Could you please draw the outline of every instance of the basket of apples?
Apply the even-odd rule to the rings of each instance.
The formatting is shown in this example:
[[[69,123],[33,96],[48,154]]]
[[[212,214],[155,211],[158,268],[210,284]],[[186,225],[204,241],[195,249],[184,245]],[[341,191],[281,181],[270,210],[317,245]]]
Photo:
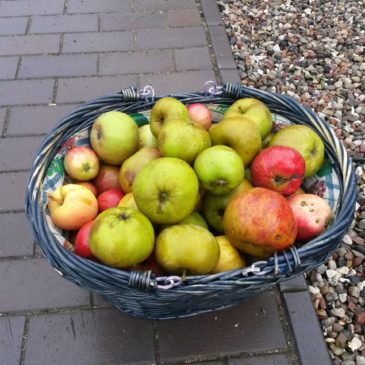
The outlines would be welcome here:
[[[165,96],[149,99],[133,88],[87,102],[62,119],[46,137],[39,149],[29,177],[26,199],[26,211],[36,240],[49,264],[63,277],[102,296],[123,312],[143,318],[160,319],[182,317],[232,306],[282,281],[310,270],[326,261],[339,243],[352,221],[356,197],[354,175],[350,158],[330,127],[313,112],[287,97],[233,84],[226,84],[209,92]]]

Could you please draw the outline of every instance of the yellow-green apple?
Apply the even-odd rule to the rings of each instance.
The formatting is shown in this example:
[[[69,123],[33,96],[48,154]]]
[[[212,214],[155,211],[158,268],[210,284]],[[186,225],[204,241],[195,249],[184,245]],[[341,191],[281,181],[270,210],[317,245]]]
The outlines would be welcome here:
[[[261,148],[261,136],[258,128],[254,122],[247,118],[243,117],[232,117],[225,119],[214,125],[209,129],[212,145],[225,145],[232,148],[240,155],[245,167],[248,167]]]
[[[145,214],[153,223],[162,224],[171,224],[178,223],[192,213],[197,202],[199,190],[199,186],[198,179],[193,170],[185,161],[175,158],[167,157],[163,157],[150,162],[140,170],[133,183],[133,195],[139,210]]]
[[[195,103],[187,105],[187,107],[189,114],[190,120],[195,123],[202,125],[205,129],[209,129],[212,123],[212,115],[210,111],[206,105],[201,103]]]
[[[301,154],[305,161],[305,177],[308,177],[316,173],[320,168],[324,160],[324,145],[319,135],[310,128],[303,125],[289,125],[278,131],[273,137],[268,146],[276,146],[280,145],[294,148],[296,150]]]
[[[158,148],[147,147],[143,147],[123,162],[119,174],[119,181],[121,189],[126,193],[131,192],[134,179],[140,170],[149,162],[162,156]]]
[[[90,249],[90,232],[93,221],[90,221],[83,225],[79,230],[76,235],[75,241],[74,244],[74,253],[80,256],[85,258],[89,258],[93,257],[93,256]]]
[[[226,194],[218,195],[207,193],[204,194],[202,205],[202,212],[206,220],[211,228],[215,231],[219,233],[224,233],[223,220],[223,216],[226,208],[230,200],[236,195],[241,192],[249,190],[253,188],[252,184],[247,180],[243,179],[241,183],[234,189]]]
[[[139,148],[146,147],[150,147],[154,148],[158,147],[158,143],[156,137],[152,134],[151,129],[149,124],[147,124],[140,127],[139,128]]]
[[[296,220],[288,202],[281,194],[274,191],[263,188],[256,187],[248,191],[240,193],[231,200],[226,208],[223,219],[224,228],[225,234],[230,242],[241,251],[250,255],[261,258],[269,256],[275,252],[286,249],[292,245],[295,241],[297,230]]]
[[[95,196],[99,195],[98,194],[98,192],[96,186],[92,183],[88,181],[80,181],[82,182],[76,181],[78,182],[74,182],[74,184],[80,185],[85,187],[89,189],[94,195]]]
[[[98,173],[99,167],[99,159],[95,152],[91,148],[84,146],[78,146],[72,148],[66,152],[64,159],[64,167],[67,174],[71,177],[77,180],[84,181],[90,180],[94,178]]]
[[[105,162],[112,165],[119,165],[126,159],[137,151],[139,146],[139,132],[138,127],[132,118],[127,114],[117,111],[111,111],[101,114],[95,121],[91,129],[90,138],[91,146],[100,158]]]
[[[241,256],[239,251],[230,243],[226,236],[217,236],[216,239],[219,245],[220,249],[220,256],[219,260],[217,264],[211,273],[213,274],[236,269],[241,268],[246,266],[246,262],[245,258]]]
[[[288,202],[292,210],[297,223],[298,230],[296,240],[299,242],[306,242],[319,235],[325,231],[328,224],[332,217],[332,211],[328,203],[322,198],[313,194],[295,194],[288,199]]]
[[[120,168],[116,166],[101,163],[98,174],[93,181],[94,184],[99,194],[107,190],[112,189],[120,189],[119,178],[119,174]]]
[[[275,133],[273,132],[269,133],[262,141],[262,148],[264,148],[268,147],[269,144],[273,137]]]
[[[196,158],[194,164],[194,169],[198,177],[201,187],[212,194],[223,194],[227,193],[239,185],[244,176],[244,166],[240,157],[232,148],[222,145],[217,145],[203,150]]]
[[[177,99],[170,97],[165,97],[160,99],[156,102],[152,108],[150,116],[150,126],[152,134],[157,138],[159,133],[160,128],[171,120],[176,120],[189,121],[189,115],[188,111],[186,107],[182,102]]]
[[[285,196],[288,196],[294,193],[300,186],[304,177],[305,169],[305,162],[301,154],[291,147],[281,146],[271,146],[260,151],[251,164],[251,173],[253,186],[261,187],[276,191]]]
[[[180,222],[178,223],[181,224],[194,224],[202,227],[209,230],[208,225],[200,213],[194,211],[187,217]]]
[[[209,132],[202,126],[194,123],[180,120],[171,120],[160,128],[158,139],[158,145],[162,155],[165,157],[174,157],[179,158],[191,164],[199,153],[209,147],[211,144]]]
[[[157,237],[155,250],[157,263],[165,270],[170,273],[183,273],[187,271],[194,274],[206,274],[213,270],[219,259],[220,251],[218,243],[213,234],[206,229],[196,225],[186,224],[178,224],[164,229]]]
[[[103,263],[109,266],[123,268],[138,264],[147,259],[153,250],[155,237],[153,227],[150,221],[138,210],[131,208],[116,207],[108,209],[99,214],[92,225],[90,233],[90,248],[93,256]]]
[[[139,209],[138,208],[134,199],[133,193],[132,192],[124,195],[120,201],[119,200],[118,207],[132,208],[137,209]]]
[[[53,223],[59,228],[65,230],[78,230],[86,223],[94,219],[98,212],[98,206],[96,198],[90,190],[83,186],[75,184],[68,184],[59,187],[54,191],[47,193],[48,201],[48,209]]]
[[[244,98],[236,101],[228,108],[224,114],[223,118],[225,119],[230,117],[243,116],[252,120],[256,124],[259,129],[262,140],[271,132],[272,126],[272,117],[271,113],[269,109],[264,103],[257,99],[253,98]]]
[[[113,207],[117,207],[119,203],[123,196],[123,194],[121,190],[117,189],[110,189],[105,191],[98,195],[97,199],[99,212],[101,212],[105,210]]]

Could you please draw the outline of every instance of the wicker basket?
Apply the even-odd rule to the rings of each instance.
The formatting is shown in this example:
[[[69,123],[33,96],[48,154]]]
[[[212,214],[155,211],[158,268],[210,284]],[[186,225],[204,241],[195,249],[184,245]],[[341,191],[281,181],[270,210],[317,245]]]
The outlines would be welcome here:
[[[185,103],[230,104],[239,98],[254,97],[264,102],[272,112],[288,119],[291,123],[308,125],[320,135],[325,144],[326,158],[330,161],[333,172],[338,178],[337,184],[338,192],[333,222],[325,233],[301,247],[293,247],[286,251],[278,253],[266,260],[257,262],[246,268],[213,275],[179,277],[175,276],[163,277],[155,277],[151,272],[127,271],[111,268],[90,260],[83,259],[63,247],[59,240],[46,213],[43,185],[50,165],[62,146],[74,135],[81,130],[88,130],[97,116],[106,111],[117,110],[129,113],[139,113],[151,109],[155,101],[148,100],[133,88],[125,89],[118,93],[87,102],[61,120],[55,128],[47,135],[38,151],[31,171],[26,194],[26,213],[36,239],[44,256],[52,267],[65,278],[93,292],[98,293],[120,310],[131,315],[145,318],[162,319],[188,316],[236,305],[245,299],[262,292],[282,281],[313,269],[327,260],[341,241],[353,218],[356,196],[356,187],[352,164],[347,152],[330,127],[310,110],[305,108],[287,96],[269,93],[233,84],[225,84],[219,91],[219,96],[216,92],[170,95]]]

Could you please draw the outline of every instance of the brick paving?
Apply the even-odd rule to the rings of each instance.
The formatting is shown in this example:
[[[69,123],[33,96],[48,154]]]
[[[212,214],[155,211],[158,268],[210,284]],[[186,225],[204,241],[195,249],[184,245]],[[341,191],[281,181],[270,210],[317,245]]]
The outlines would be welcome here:
[[[140,88],[149,83],[153,85],[157,94],[201,90],[206,80],[238,82],[238,75],[216,3],[212,0],[17,0],[0,0],[0,233],[0,365],[99,364],[173,364],[184,363],[216,365],[285,365],[325,365],[330,363],[303,278],[297,278],[232,308],[185,319],[154,321],[132,318],[117,311],[101,298],[61,278],[44,260],[36,247],[24,214],[24,195],[28,173],[37,149],[43,137],[61,117],[84,101],[133,85]]]

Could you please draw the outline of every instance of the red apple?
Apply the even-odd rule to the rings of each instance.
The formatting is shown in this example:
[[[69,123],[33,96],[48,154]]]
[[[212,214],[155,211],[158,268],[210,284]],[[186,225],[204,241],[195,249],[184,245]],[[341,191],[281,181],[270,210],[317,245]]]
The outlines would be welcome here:
[[[85,181],[83,182],[75,182],[74,184],[80,185],[85,187],[91,191],[94,195],[95,196],[97,196],[97,189],[94,184],[90,183],[92,182]]]
[[[293,194],[301,185],[305,171],[305,160],[297,151],[292,148],[284,146],[274,146],[263,149],[255,158],[251,166],[251,170],[252,182],[254,186],[266,188],[280,193],[285,196]]]
[[[118,204],[123,196],[123,193],[118,189],[110,189],[105,191],[100,194],[99,195],[97,199],[98,204],[99,212],[101,212],[109,208],[116,207],[118,206]]]
[[[81,227],[79,231],[77,232],[74,245],[75,246],[74,251],[76,254],[80,256],[85,258],[89,258],[93,257],[93,256],[90,250],[89,244],[90,232],[93,221],[90,221]]]
[[[101,164],[99,169],[99,173],[98,174],[93,181],[93,182],[96,187],[99,194],[107,190],[112,189],[120,189],[119,179],[119,175],[120,167],[106,164]]]
[[[188,105],[187,106],[187,107],[191,121],[198,124],[202,125],[205,129],[209,129],[212,123],[212,116],[210,111],[207,107],[207,106],[201,103],[196,103]]]
[[[322,198],[313,194],[297,194],[292,196],[287,200],[292,210],[297,223],[298,231],[296,240],[300,242],[306,242],[324,232],[328,223],[332,217],[332,210],[326,201]]]
[[[97,176],[99,169],[99,159],[95,152],[91,148],[83,146],[77,146],[79,147],[74,147],[68,150],[64,158],[64,167],[67,174],[73,178],[81,181],[85,181],[90,180]]]

